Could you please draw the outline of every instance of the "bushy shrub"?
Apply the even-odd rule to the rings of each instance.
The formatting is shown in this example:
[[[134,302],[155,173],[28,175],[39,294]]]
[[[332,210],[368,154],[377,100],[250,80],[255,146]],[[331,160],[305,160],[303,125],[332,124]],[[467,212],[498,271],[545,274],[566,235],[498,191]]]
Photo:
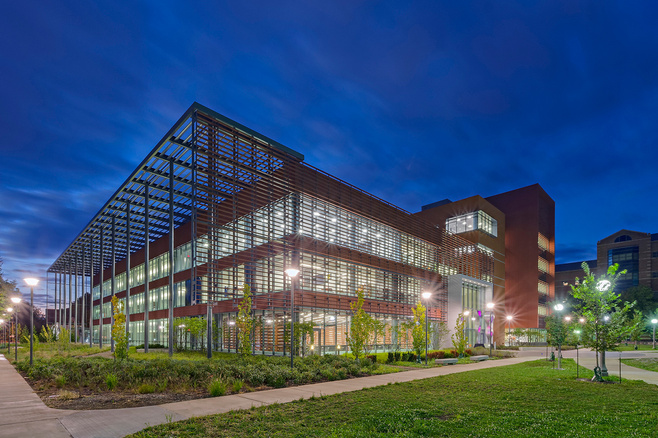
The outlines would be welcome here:
[[[459,357],[459,352],[456,350],[452,349],[451,351],[450,349],[450,352],[453,358],[458,357]]]
[[[156,389],[155,385],[148,383],[143,383],[145,384],[141,384],[137,389],[138,394],[149,394],[154,393]]]
[[[367,358],[372,363],[376,363],[377,361],[377,356],[375,355],[368,355]]]
[[[465,349],[465,354],[466,356],[470,356],[474,354],[473,353],[471,349],[469,348],[467,349]]]
[[[208,388],[209,394],[213,397],[221,396],[225,395],[226,391],[226,385],[221,379],[217,378],[213,380],[209,384]]]
[[[116,375],[114,374],[107,374],[105,380],[106,385],[109,391],[110,390],[111,391],[115,389],[118,383],[118,379]]]
[[[456,356],[454,355],[453,355],[451,351],[447,351],[449,352],[444,352],[443,358],[453,358]]]
[[[232,392],[235,393],[239,393],[241,390],[244,384],[245,383],[241,380],[237,379],[233,381],[232,388]]]
[[[438,350],[440,351],[433,351],[428,353],[428,359],[441,359],[445,357],[445,352],[442,350]]]
[[[66,385],[67,381],[66,377],[63,375],[59,375],[55,377],[54,381],[57,387],[62,388]]]

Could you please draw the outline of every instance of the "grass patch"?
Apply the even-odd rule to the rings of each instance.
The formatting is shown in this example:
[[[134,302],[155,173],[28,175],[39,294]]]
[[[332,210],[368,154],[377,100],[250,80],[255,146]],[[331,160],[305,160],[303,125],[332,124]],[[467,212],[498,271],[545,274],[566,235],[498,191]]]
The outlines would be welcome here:
[[[635,349],[635,345],[631,343],[627,343],[629,344],[623,344],[617,347],[615,350],[620,351],[636,351]],[[652,344],[639,344],[638,347],[637,351],[642,351],[640,350],[649,351],[653,350],[653,348]]]
[[[651,371],[658,372],[658,357],[656,358],[649,358],[627,359],[622,359],[622,362],[627,365],[646,370]]]
[[[540,361],[454,374],[419,381],[383,386],[355,392],[192,419],[148,428],[132,437],[198,436],[241,437],[267,436],[288,437],[298,436],[313,437],[431,436],[436,437],[496,436],[515,437],[631,437],[654,437],[658,428],[658,387],[638,381],[625,381],[621,384],[601,384],[576,380],[576,366],[572,360],[564,359],[564,371],[553,370],[551,363]],[[581,375],[592,374],[581,367]]]

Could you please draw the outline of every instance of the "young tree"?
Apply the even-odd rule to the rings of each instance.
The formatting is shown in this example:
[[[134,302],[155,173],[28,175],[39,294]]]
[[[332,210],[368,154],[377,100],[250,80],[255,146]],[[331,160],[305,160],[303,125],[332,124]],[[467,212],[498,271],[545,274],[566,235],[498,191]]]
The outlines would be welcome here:
[[[417,356],[417,361],[420,362],[421,353],[426,347],[426,342],[427,338],[425,316],[425,307],[420,300],[412,310],[413,314],[412,327],[412,341],[413,349]]]
[[[622,301],[631,302],[635,302],[634,309],[646,314],[650,314],[654,312],[658,306],[658,303],[654,299],[654,294],[652,289],[645,285],[639,285],[637,286],[631,287],[621,292],[620,296]]]
[[[645,329],[645,319],[640,311],[635,310],[632,318],[629,322],[629,336],[631,340],[635,342],[635,350],[639,349],[638,348],[638,341],[640,340],[641,336]]]
[[[126,331],[126,316],[124,310],[124,305],[115,294],[111,300],[113,311],[113,322],[111,330],[115,343],[115,350],[113,354],[115,359],[122,360],[128,358],[129,351],[128,348],[128,339]]]
[[[252,297],[250,286],[248,284],[244,284],[243,289],[243,297],[241,302],[238,307],[238,314],[236,320],[237,334],[239,345],[238,347],[241,354],[244,356],[251,354],[252,348],[251,340],[252,334],[252,330],[254,326],[254,319],[251,313]]]
[[[465,323],[463,314],[459,313],[456,320],[455,330],[451,337],[453,346],[458,353],[460,358],[463,357],[465,350],[467,342],[464,330]]]
[[[581,314],[585,320],[582,340],[584,346],[594,349],[597,354],[597,368],[601,370],[598,356],[601,352],[601,365],[604,365],[604,355],[606,350],[616,348],[628,332],[628,326],[626,322],[626,317],[632,305],[628,303],[621,305],[620,298],[615,292],[615,286],[620,276],[626,273],[625,270],[618,273],[618,265],[614,264],[608,268],[607,273],[596,278],[585,261],[582,266],[586,276],[581,280],[576,277],[576,283],[571,286],[571,293],[579,302],[578,306]],[[600,380],[599,376],[595,375],[595,379]]]
[[[357,360],[362,356],[367,355],[367,344],[373,330],[373,318],[363,310],[364,298],[364,292],[362,288],[356,290],[357,301],[349,304],[352,311],[352,316],[350,326],[349,334],[347,338],[347,342],[352,352]]]
[[[373,343],[375,347],[375,353],[377,352],[376,348],[377,342],[380,336],[384,339],[386,334],[387,324],[384,322],[374,318],[372,320],[372,337]]]
[[[450,332],[449,328],[445,322],[439,321],[441,322],[430,322],[430,349],[436,349],[441,348],[448,336]]]
[[[558,346],[558,369],[561,369],[561,346],[565,344],[570,334],[570,325],[564,322],[563,316],[559,313],[553,313],[545,318],[548,345]]]

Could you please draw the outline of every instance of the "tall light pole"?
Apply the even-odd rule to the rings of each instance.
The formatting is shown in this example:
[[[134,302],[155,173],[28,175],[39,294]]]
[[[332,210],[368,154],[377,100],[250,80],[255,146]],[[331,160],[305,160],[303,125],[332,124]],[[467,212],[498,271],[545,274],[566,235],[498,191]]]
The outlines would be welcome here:
[[[511,320],[513,319],[512,315],[507,315],[506,317],[508,325],[508,332],[507,334],[509,345],[511,345],[511,339],[510,335],[511,325]]]
[[[489,325],[490,331],[490,356],[492,355],[493,341],[493,314],[494,304],[493,302],[489,302],[488,304],[487,302],[487,308],[489,309],[490,313],[490,327]]]
[[[30,297],[30,368],[33,364],[33,351],[34,337],[33,339],[34,333],[34,319],[33,321],[34,313],[33,301],[34,297],[34,287],[38,285],[39,280],[35,278],[25,278],[24,280],[29,287],[30,285],[30,292],[31,290]]]
[[[578,348],[579,348],[580,335],[581,331],[579,329],[575,329],[577,330],[574,330],[574,333],[578,335],[578,338],[576,342],[577,360],[577,380],[579,377],[579,352]]]
[[[425,364],[427,367],[428,363],[428,312],[429,300],[432,296],[431,292],[423,292],[422,294],[422,298],[424,299],[426,303],[425,308],[425,319],[426,325],[425,330],[426,334],[425,351],[426,349]]]
[[[561,330],[560,336],[558,339],[558,370],[562,369],[561,368],[561,343],[562,329],[562,325],[563,323],[561,318],[557,318],[559,319],[560,327],[560,332]],[[554,306],[554,308],[557,312],[561,312],[564,308],[565,307],[561,304],[559,303]]]
[[[17,332],[18,327],[17,320],[18,312],[17,310],[14,314],[15,318],[15,362],[17,362],[17,350],[18,330]],[[12,297],[11,300],[13,303],[18,304],[22,301],[21,298],[17,297]]]
[[[6,340],[7,344],[7,354],[9,357],[10,351],[10,341],[9,339],[11,335],[11,314],[13,310],[14,309],[10,307],[6,309],[8,313],[10,313],[8,320],[9,330],[9,335]]]
[[[290,329],[291,330],[290,337],[290,347],[291,367],[292,370],[294,366],[294,305],[295,283],[295,279],[299,273],[299,269],[290,268],[285,270],[286,275],[290,277],[291,281],[291,285],[290,314],[291,318]]]
[[[658,319],[655,318],[651,320],[651,322],[653,326],[653,348],[655,351],[656,347],[655,333],[656,331],[656,324],[658,323]]]

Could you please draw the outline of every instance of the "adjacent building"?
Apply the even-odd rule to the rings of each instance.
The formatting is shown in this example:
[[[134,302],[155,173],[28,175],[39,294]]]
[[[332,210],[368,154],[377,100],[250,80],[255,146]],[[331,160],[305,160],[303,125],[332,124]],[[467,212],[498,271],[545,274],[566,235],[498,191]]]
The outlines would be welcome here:
[[[545,328],[545,318],[549,313],[548,304],[555,294],[555,203],[539,184],[529,186],[485,198],[476,196],[453,202],[448,199],[424,206],[416,215],[473,243],[474,247],[490,255],[494,262],[493,274],[486,279],[493,284],[494,324],[496,342],[504,342],[503,332],[520,327],[536,334],[532,339],[541,339]],[[464,302],[464,308],[468,308],[468,304]]]

